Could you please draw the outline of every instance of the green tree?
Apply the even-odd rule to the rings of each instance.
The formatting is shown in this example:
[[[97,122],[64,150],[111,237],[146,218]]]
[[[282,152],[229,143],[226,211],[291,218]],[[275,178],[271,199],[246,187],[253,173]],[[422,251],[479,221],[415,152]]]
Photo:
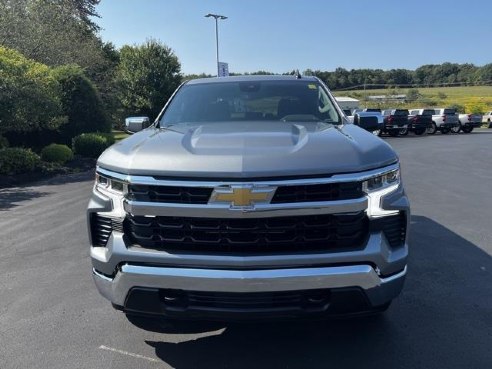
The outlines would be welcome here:
[[[116,73],[116,81],[118,88],[118,95],[126,115],[144,115],[154,119],[162,108],[164,104],[181,82],[182,77],[180,73],[180,64],[178,59],[171,49],[157,40],[150,39],[145,44],[138,46],[123,46],[120,51],[120,61]]]
[[[33,59],[49,66],[56,66],[74,63],[89,69],[104,62],[104,54],[101,50],[103,43],[92,30],[95,26],[90,27],[91,22],[87,17],[91,10],[83,6],[84,0],[0,0],[0,44],[19,51],[28,58]]]
[[[111,132],[111,124],[108,119],[98,92],[91,81],[85,75],[82,69],[75,65],[68,65],[54,69],[53,74],[61,87],[61,99],[64,113],[68,118],[68,122],[60,127],[60,136],[63,142],[71,144],[72,138],[82,133],[95,132]]]
[[[60,86],[47,66],[28,59],[16,51],[0,46],[0,133],[11,132],[31,132],[45,129],[54,130],[67,120],[62,111],[62,105],[60,99]]]

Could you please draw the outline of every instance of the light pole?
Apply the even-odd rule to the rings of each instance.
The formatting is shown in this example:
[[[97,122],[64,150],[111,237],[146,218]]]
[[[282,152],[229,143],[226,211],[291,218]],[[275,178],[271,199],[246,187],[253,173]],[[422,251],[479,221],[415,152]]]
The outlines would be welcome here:
[[[222,15],[214,14],[208,13],[210,14],[205,15],[205,17],[211,17],[215,18],[215,23],[216,43],[216,49],[217,69],[217,76],[218,78],[220,74],[219,61],[219,50],[218,31],[218,19],[223,20],[227,19],[227,17]]]

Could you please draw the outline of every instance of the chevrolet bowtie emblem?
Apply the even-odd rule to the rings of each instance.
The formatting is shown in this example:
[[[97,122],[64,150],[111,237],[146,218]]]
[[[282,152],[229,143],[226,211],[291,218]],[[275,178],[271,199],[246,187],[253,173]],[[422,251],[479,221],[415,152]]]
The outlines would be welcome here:
[[[263,186],[264,187],[249,185],[238,185],[236,186],[227,186],[215,188],[212,194],[210,202],[212,203],[221,202],[221,203],[226,202],[231,204],[231,208],[243,208],[252,207],[256,204],[269,203],[273,195],[276,188],[275,187]]]

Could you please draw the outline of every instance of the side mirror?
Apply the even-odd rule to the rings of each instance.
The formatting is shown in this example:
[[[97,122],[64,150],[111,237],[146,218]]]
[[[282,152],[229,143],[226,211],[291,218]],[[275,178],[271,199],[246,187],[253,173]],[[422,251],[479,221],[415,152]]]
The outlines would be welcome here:
[[[148,117],[129,117],[125,119],[125,130],[130,133],[135,133],[140,131],[150,126],[150,121]]]
[[[370,132],[376,131],[376,130],[380,129],[379,119],[378,116],[373,116],[369,115],[365,116],[361,116],[357,113],[354,117],[354,124],[355,124],[366,130]]]

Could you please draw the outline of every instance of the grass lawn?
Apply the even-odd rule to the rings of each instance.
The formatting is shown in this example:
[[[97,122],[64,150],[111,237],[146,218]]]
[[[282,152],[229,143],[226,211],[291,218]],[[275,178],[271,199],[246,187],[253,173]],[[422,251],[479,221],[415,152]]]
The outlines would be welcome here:
[[[124,131],[113,130],[112,133],[115,139],[115,141],[119,141],[130,136],[129,134]]]
[[[492,110],[492,86],[471,86],[467,87],[447,87],[417,88],[421,98],[414,102],[406,104],[400,104],[399,106],[410,108],[415,107],[431,107],[448,106],[457,104],[465,107],[466,112],[470,113],[478,107],[483,111]],[[369,107],[377,107],[371,105],[384,105],[383,108],[391,108],[396,103],[382,103],[364,102],[366,96],[375,95],[407,94],[412,89],[406,88],[400,88],[398,89],[377,89],[373,90],[333,91],[335,96],[349,96],[361,100],[361,105]]]

